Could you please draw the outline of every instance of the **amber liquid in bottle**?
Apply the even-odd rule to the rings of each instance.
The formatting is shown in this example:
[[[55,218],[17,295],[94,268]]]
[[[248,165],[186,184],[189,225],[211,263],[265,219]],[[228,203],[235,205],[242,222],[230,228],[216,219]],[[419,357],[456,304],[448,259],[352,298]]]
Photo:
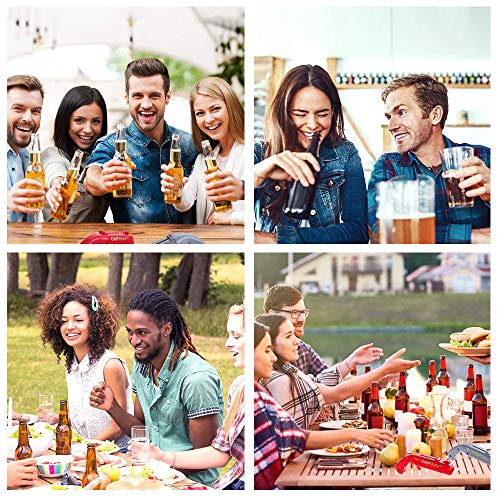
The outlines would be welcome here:
[[[15,460],[21,460],[31,458],[33,453],[31,448],[29,444],[29,433],[26,419],[21,419],[19,422],[19,426],[18,433],[19,431],[18,440],[18,444],[15,451]]]
[[[449,375],[447,371],[446,362],[446,356],[441,354],[440,359],[440,369],[437,375],[438,384],[450,388],[450,379]]]
[[[26,185],[27,189],[43,189],[45,186],[45,174],[41,159],[41,150],[40,146],[39,135],[36,133],[32,135],[29,156],[29,163],[27,167],[25,178],[35,180],[41,183],[42,187],[40,188],[33,185]],[[40,209],[44,208],[44,202],[26,203],[27,208],[33,208]]]
[[[61,400],[60,403],[59,419],[58,423],[56,427],[56,455],[67,455],[71,454],[72,431],[69,418],[67,404],[67,400]]]
[[[124,162],[131,168],[132,168],[130,156],[127,151],[127,142],[125,125],[121,122],[117,124],[115,147],[115,152],[114,159],[120,161]],[[113,198],[130,198],[132,195],[132,179],[129,179],[120,186],[113,190]]]
[[[400,372],[399,381],[399,386],[395,396],[395,416],[403,412],[408,412],[410,408],[410,398],[408,393],[406,389],[406,372]]]
[[[367,421],[369,429],[382,429],[384,425],[384,421],[383,410],[379,402],[379,387],[377,382],[373,382],[371,390],[371,401],[368,407],[367,412]]]
[[[435,360],[430,360],[429,363],[429,371],[428,378],[426,382],[426,393],[428,393],[432,392],[432,390],[433,386],[438,385],[438,381],[436,377],[436,369]]]
[[[474,431],[474,435],[481,435],[479,436],[487,435],[488,431],[488,419],[487,400],[483,392],[482,374],[477,374],[475,380],[475,393],[472,399],[472,418]]]
[[[86,469],[82,479],[82,487],[84,487],[89,483],[100,476],[97,471],[96,451],[97,443],[87,443]],[[99,490],[100,488],[98,484],[95,489]]]
[[[169,193],[165,193],[164,198],[165,203],[172,204],[177,204],[181,202],[183,185],[184,170],[181,161],[181,157],[180,136],[177,134],[172,134],[172,142],[170,152],[170,160],[168,166],[167,174],[173,178],[174,188]]]
[[[367,410],[370,403],[371,397],[371,387],[367,387],[366,389],[362,391],[361,395],[362,409],[362,419],[366,421],[367,419]],[[370,366],[365,366],[364,374],[365,372],[365,374],[372,370]]]
[[[226,200],[219,201],[213,202],[214,210],[217,212],[224,212],[228,211],[232,209],[232,204],[230,200]],[[205,160],[206,169],[208,173],[212,173],[219,170],[215,157],[210,158],[205,156],[204,160]]]
[[[476,387],[475,389],[474,372],[473,364],[468,364],[467,376],[467,380],[464,389],[464,398],[463,413],[471,418],[472,418],[472,399],[475,393]]]

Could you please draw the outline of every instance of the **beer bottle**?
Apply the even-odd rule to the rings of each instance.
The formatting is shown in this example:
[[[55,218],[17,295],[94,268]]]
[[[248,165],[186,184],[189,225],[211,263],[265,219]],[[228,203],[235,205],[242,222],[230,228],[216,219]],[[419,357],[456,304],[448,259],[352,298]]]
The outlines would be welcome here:
[[[85,472],[82,478],[82,487],[85,487],[89,483],[95,479],[99,477],[97,469],[96,452],[97,443],[87,443],[86,467]],[[99,485],[94,489],[100,489]]]
[[[447,371],[446,362],[446,356],[441,354],[440,359],[440,369],[437,375],[438,385],[442,385],[448,387],[446,388],[450,388],[450,379],[449,375]]]
[[[361,396],[361,400],[363,412],[362,415],[362,419],[366,421],[367,419],[367,410],[370,403],[371,395],[371,387],[367,387],[366,389],[362,391]],[[371,367],[369,366],[365,366],[364,372],[365,374],[371,371]]]
[[[207,171],[209,174],[215,172],[220,169],[218,167],[215,155],[214,154],[209,140],[203,140],[201,143],[204,159],[206,166]],[[232,205],[231,201],[227,200],[213,202],[214,210],[217,212],[224,212],[228,211],[232,209]]]
[[[355,403],[360,400],[361,395],[359,394],[355,394],[350,398],[349,403]],[[355,367],[350,371],[351,376],[357,376],[357,368]]]
[[[477,373],[475,380],[475,393],[472,399],[472,415],[474,435],[487,435],[488,427],[488,421],[487,400],[483,392],[482,375]]]
[[[283,213],[291,218],[300,219],[309,219],[315,196],[317,185],[316,181],[318,172],[314,170],[315,183],[306,187],[305,187],[297,180],[293,181],[290,188],[286,202],[283,209]],[[314,133],[310,143],[306,151],[310,153],[317,158],[318,154],[320,135],[319,133]]]
[[[467,380],[464,389],[464,400],[463,413],[472,419],[472,399],[474,395],[475,391],[474,372],[473,364],[468,364],[467,376]]]
[[[117,123],[115,146],[115,152],[114,159],[120,161],[124,162],[131,168],[132,168],[130,156],[127,151],[127,141],[125,125],[121,122]],[[113,198],[130,198],[132,195],[132,179],[129,179],[120,186],[113,190]]]
[[[368,407],[367,412],[367,417],[368,429],[382,429],[384,425],[384,419],[383,410],[379,402],[379,387],[377,382],[373,382],[371,389],[371,401]]]
[[[39,134],[34,132],[31,136],[31,142],[29,150],[29,163],[27,167],[25,178],[36,180],[42,184],[42,190],[45,186],[45,174],[41,159],[41,151]],[[41,209],[45,206],[43,200],[42,202],[28,203],[25,205],[29,208],[34,208]],[[32,185],[27,185],[27,189],[41,189]]]
[[[72,431],[69,418],[67,404],[66,400],[60,400],[59,420],[56,429],[56,455],[70,455],[71,451]]]
[[[23,418],[19,420],[18,437],[18,444],[15,451],[15,461],[30,458],[32,457],[32,450],[29,444],[29,438],[28,425],[27,427],[28,420]]]
[[[181,162],[181,157],[180,134],[172,134],[172,141],[170,151],[170,160],[168,166],[167,174],[173,178],[174,188],[168,193],[164,194],[164,199],[165,203],[173,204],[177,204],[181,202],[182,194],[184,171]]]
[[[428,393],[432,392],[432,390],[433,386],[438,385],[439,385],[436,376],[436,369],[435,360],[430,360],[429,363],[429,371],[428,378],[426,382],[426,393]]]
[[[77,149],[75,152],[65,178],[60,185],[60,193],[62,200],[57,209],[51,211],[51,216],[56,219],[63,221],[67,220],[73,203],[75,199],[78,186],[78,176],[83,156],[83,152]]]
[[[406,389],[406,372],[400,372],[399,381],[399,386],[395,396],[395,417],[404,412],[408,412],[410,408],[410,398],[408,393]]]

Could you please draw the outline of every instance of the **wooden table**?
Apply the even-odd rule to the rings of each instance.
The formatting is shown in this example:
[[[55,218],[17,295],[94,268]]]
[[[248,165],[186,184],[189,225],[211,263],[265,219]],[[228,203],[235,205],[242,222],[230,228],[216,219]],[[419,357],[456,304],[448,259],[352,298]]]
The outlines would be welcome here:
[[[188,233],[198,237],[206,243],[215,244],[240,244],[244,242],[244,226],[220,225],[197,225],[163,224],[80,223],[16,223],[8,223],[8,244],[76,244],[89,235],[100,230],[108,231],[128,231],[133,237],[136,244],[150,244],[172,233]]]
[[[461,452],[453,463],[455,469],[451,476],[422,468],[418,470],[414,464],[408,466],[403,474],[399,474],[394,467],[386,467],[380,463],[379,455],[371,448],[368,454],[368,461],[366,469],[318,470],[313,464],[317,457],[306,452],[294,460],[288,463],[278,478],[276,484],[286,488],[350,489],[381,488],[401,488],[470,487],[490,488],[490,467],[484,463],[468,457]],[[490,442],[489,436],[483,437],[474,436],[474,443]],[[456,444],[453,439],[450,443],[450,448]]]

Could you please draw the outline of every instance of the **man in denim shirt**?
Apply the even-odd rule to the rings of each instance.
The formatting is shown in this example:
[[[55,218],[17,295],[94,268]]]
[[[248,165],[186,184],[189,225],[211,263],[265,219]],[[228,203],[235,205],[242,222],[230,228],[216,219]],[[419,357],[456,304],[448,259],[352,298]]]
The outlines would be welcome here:
[[[474,145],[474,156],[462,162],[458,175],[464,180],[458,185],[466,191],[466,195],[474,198],[474,206],[470,208],[452,208],[448,206],[445,184],[442,174],[440,150],[458,145],[442,135],[448,112],[448,100],[446,86],[427,75],[419,74],[395,79],[383,90],[382,97],[386,110],[385,114],[389,122],[389,129],[395,140],[398,153],[390,153],[382,155],[374,166],[368,188],[368,220],[373,232],[377,233],[376,208],[376,183],[398,176],[404,176],[410,179],[416,179],[419,174],[433,178],[435,185],[436,243],[490,243],[490,148]]]
[[[98,141],[89,160],[84,186],[91,194],[99,196],[106,195],[109,199],[114,222],[151,223],[183,223],[193,222],[193,213],[180,214],[172,206],[165,203],[161,187],[161,165],[169,162],[172,133],[180,134],[181,141],[181,160],[185,170],[185,175],[190,175],[197,153],[190,134],[169,126],[164,119],[165,108],[171,97],[169,72],[161,61],[149,57],[130,61],[125,72],[126,98],[133,121],[127,128],[127,150],[136,168],[132,171],[125,163],[113,159],[115,152],[115,134],[109,134]],[[113,198],[110,193],[129,179],[132,179],[132,198]]]
[[[32,133],[36,132],[40,125],[41,115],[44,93],[42,85],[36,77],[28,75],[15,75],[8,78],[7,83],[7,206],[7,222],[34,222],[40,209],[26,207],[27,203],[45,202],[45,192],[38,181],[24,179],[29,161],[29,154],[26,148],[30,143]],[[36,187],[27,189],[28,185]]]

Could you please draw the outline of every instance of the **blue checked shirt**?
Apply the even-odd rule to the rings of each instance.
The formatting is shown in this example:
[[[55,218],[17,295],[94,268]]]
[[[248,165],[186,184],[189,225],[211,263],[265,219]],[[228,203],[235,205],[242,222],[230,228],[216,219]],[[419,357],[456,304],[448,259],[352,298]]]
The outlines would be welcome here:
[[[490,204],[475,196],[473,207],[457,208],[450,208],[448,204],[444,180],[442,176],[442,166],[435,174],[423,165],[414,154],[410,153],[390,153],[384,154],[379,158],[374,166],[368,186],[368,221],[372,231],[377,232],[376,213],[377,209],[376,196],[376,184],[390,179],[397,176],[404,176],[409,179],[415,180],[419,174],[431,177],[435,183],[436,243],[470,243],[472,229],[490,227]],[[490,169],[490,149],[484,146],[454,143],[443,135],[446,148],[457,146],[469,146],[474,148],[474,155],[480,158]]]

